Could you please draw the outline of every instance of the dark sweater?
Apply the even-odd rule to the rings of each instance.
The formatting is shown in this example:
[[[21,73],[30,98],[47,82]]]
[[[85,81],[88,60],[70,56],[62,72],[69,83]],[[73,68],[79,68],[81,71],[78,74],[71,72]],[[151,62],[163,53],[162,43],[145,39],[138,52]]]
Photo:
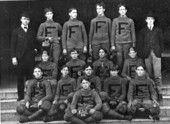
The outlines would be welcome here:
[[[99,110],[102,108],[102,102],[98,94],[95,90],[91,90],[90,87],[88,90],[84,90],[82,89],[77,91],[74,96],[72,102],[70,106],[71,110],[76,109],[82,109],[80,108],[85,109],[94,109],[98,111]]]
[[[75,79],[68,76],[64,77],[62,77],[59,81],[58,83],[56,92],[54,100],[58,101],[59,100],[66,100],[67,97],[69,93],[77,91],[76,90],[76,83]]]
[[[134,79],[132,79],[129,85],[128,94],[128,101],[133,101],[135,99],[143,99],[156,100],[157,98],[157,96],[153,86],[154,83],[152,79],[148,78],[147,75],[143,75],[145,76],[139,77],[138,76]]]
[[[43,77],[47,79],[56,79],[57,77],[57,72],[58,72],[56,64],[52,62],[48,61],[46,62],[42,62],[39,64],[37,65],[42,69],[43,73]]]
[[[63,49],[81,48],[84,48],[82,47],[87,46],[87,35],[84,24],[83,23],[83,22],[76,19],[72,19],[68,20],[68,21],[64,23],[62,34],[62,43]]]
[[[108,18],[104,16],[97,16],[97,17],[91,20],[90,28],[89,37],[89,43],[90,45],[105,43],[110,43],[111,31],[111,20]]]
[[[122,78],[118,76],[112,76],[108,78],[107,78],[104,83],[104,90],[111,98],[112,99],[117,100],[121,100],[119,101],[125,100],[127,92],[126,90],[127,88],[127,80]]]
[[[25,98],[25,102],[31,102],[29,101],[39,102],[40,100],[43,101],[51,101],[52,99],[52,94],[51,89],[50,82],[46,81],[48,80],[40,79],[31,79],[33,80],[29,80],[28,82]]]

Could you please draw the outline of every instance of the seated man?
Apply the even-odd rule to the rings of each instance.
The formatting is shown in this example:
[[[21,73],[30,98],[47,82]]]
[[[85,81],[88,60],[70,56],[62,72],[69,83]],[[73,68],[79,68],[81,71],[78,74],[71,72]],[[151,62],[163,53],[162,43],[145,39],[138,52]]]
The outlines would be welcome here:
[[[135,70],[137,65],[142,64],[144,65],[143,60],[139,58],[138,58],[136,50],[132,47],[129,49],[129,54],[128,52],[129,58],[125,60],[123,68],[122,73],[121,72],[122,77],[127,78],[129,81],[133,78],[135,78],[136,74]]]
[[[77,48],[76,50],[75,48],[70,51],[71,60],[66,63],[66,64],[70,69],[70,75],[71,77],[77,79],[80,75],[81,77],[81,71],[83,66],[86,64],[85,61],[82,60],[78,58],[79,54]]]
[[[96,91],[91,89],[90,86],[90,82],[85,78],[83,78],[80,85],[81,85],[82,88],[75,93],[71,104],[69,108],[67,109],[65,113],[64,118],[66,121],[70,121],[71,123],[80,124],[92,123],[98,121],[99,121],[103,118],[103,114],[100,111],[102,107],[102,102],[97,92]]]
[[[128,109],[129,113],[133,115],[134,114],[139,110],[139,112],[142,111],[147,113],[144,113],[149,115],[148,116],[155,120],[159,120],[159,118],[158,114],[160,113],[160,109],[159,105],[157,101],[157,96],[155,91],[153,87],[153,81],[149,78],[147,76],[145,72],[145,69],[143,65],[138,65],[136,68],[136,74],[137,74],[136,78],[132,79],[129,85],[128,96]],[[140,115],[142,116],[145,114]]]
[[[55,93],[57,85],[57,79],[56,81],[57,77],[57,72],[58,74],[57,66],[56,64],[50,61],[49,60],[49,56],[47,51],[43,51],[42,56],[42,61],[39,65],[38,63],[38,67],[40,67],[42,69],[43,73],[43,77],[48,80],[51,84],[52,92],[52,93],[54,97]]]
[[[102,87],[105,85],[103,84],[105,79],[108,77],[109,77],[109,69],[113,66],[113,62],[107,59],[107,51],[105,49],[101,48],[100,50],[99,48],[99,59],[93,62],[94,74],[100,77]]]
[[[127,106],[126,97],[127,91],[126,93],[127,82],[128,80],[122,78],[118,75],[119,69],[118,71],[118,66],[113,66],[110,70],[110,77],[105,80],[104,85],[104,91],[108,94],[104,103],[103,104],[103,108],[102,110],[105,116],[106,116],[113,119],[118,119],[131,120],[132,118],[132,116],[131,115],[127,115]]]
[[[51,121],[53,120],[62,118],[65,115],[63,114],[66,107],[69,101],[69,103],[70,103],[72,99],[73,95],[73,92],[77,91],[76,90],[76,83],[75,79],[70,77],[69,74],[69,68],[67,66],[63,66],[61,69],[61,72],[62,76],[58,83],[57,88],[57,89],[53,103],[53,104],[49,112],[48,111],[48,116],[46,116],[44,121]]]
[[[88,64],[85,65],[83,71],[84,69],[84,75],[78,78],[77,83],[77,89],[78,89],[82,88],[80,87],[81,81],[83,78],[87,78],[91,83],[90,87],[92,88],[90,89],[96,89],[96,90],[98,93],[101,92],[101,85],[100,78],[99,77],[94,75],[93,73],[93,69],[92,65]]]
[[[19,122],[20,121],[22,123],[35,120],[36,119],[44,114],[49,111],[49,110],[51,106],[52,95],[50,83],[46,80],[43,79],[43,73],[41,69],[42,68],[36,67],[34,69],[33,76],[34,74],[34,79],[28,81],[28,83],[25,98],[24,103],[26,104],[21,104],[17,106],[17,112],[20,116]]]

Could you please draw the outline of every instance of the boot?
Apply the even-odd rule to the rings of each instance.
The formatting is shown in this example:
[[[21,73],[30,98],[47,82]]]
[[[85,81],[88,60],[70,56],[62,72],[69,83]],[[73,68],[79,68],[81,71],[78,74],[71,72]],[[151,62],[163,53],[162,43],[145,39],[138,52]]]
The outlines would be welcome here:
[[[73,116],[74,117],[71,117],[70,121],[72,122],[70,123],[77,124],[87,124],[85,122],[78,118]]]
[[[128,120],[131,121],[132,120],[132,116],[130,115],[125,115],[124,118],[124,120]]]
[[[108,115],[114,118],[115,119],[121,119],[119,120],[124,119],[124,115],[120,114],[117,112],[113,110],[109,110],[108,113]]]
[[[21,115],[19,119],[19,122],[22,123],[28,122],[29,120],[27,116]]]
[[[31,121],[33,121],[34,120],[43,114],[45,112],[41,109],[40,109],[34,113],[27,118]]]
[[[92,123],[96,122],[94,118],[90,117],[86,118],[84,121],[87,123]]]

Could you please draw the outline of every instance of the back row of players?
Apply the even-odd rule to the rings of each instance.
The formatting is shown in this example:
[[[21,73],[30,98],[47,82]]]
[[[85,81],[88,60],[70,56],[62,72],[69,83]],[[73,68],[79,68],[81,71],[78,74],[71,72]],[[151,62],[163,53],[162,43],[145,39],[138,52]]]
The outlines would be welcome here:
[[[70,77],[77,78],[83,74],[82,69],[86,64],[84,60],[86,60],[85,54],[89,51],[93,58],[93,74],[100,77],[100,81],[96,81],[96,91],[99,92],[105,89],[105,80],[110,76],[110,72],[114,66],[115,67],[112,61],[108,60],[107,55],[116,51],[116,57],[113,61],[118,65],[121,76],[126,78],[130,80],[136,76],[137,69],[136,68],[139,63],[141,63],[143,70],[144,68],[142,60],[137,58],[135,49],[133,48],[136,44],[135,31],[134,24],[133,20],[127,17],[126,14],[127,11],[125,5],[121,5],[118,7],[120,16],[114,19],[111,26],[111,20],[104,15],[105,7],[103,2],[96,4],[96,9],[98,16],[92,20],[90,25],[89,40],[89,44],[86,32],[83,22],[77,20],[77,9],[73,8],[69,9],[69,13],[70,19],[64,25],[62,29],[60,24],[53,21],[53,12],[51,8],[46,8],[45,10],[46,22],[42,23],[39,28],[37,35],[37,39],[42,42],[42,49],[49,51],[47,52],[43,52],[42,57],[42,63],[39,64],[39,67],[43,69],[43,74],[47,76],[51,83],[53,92],[59,87],[57,83],[58,71],[59,59],[62,51],[64,56],[65,54],[69,60],[71,55],[71,60],[65,64],[70,68]],[[142,56],[145,62],[147,70],[147,76],[146,80],[150,81],[149,76],[156,81],[153,83],[156,88],[159,98],[161,98],[161,83],[162,85],[161,76],[161,46],[163,39],[162,31],[158,28],[154,26],[155,19],[153,13],[148,13],[146,17],[147,27],[141,31],[140,44],[140,50],[143,51]],[[24,97],[23,83],[24,73],[28,73],[33,65],[31,60],[33,57],[32,53],[33,43],[33,38],[28,26],[30,19],[28,15],[24,14],[21,17],[21,29],[17,29],[13,32],[11,40],[11,47],[12,61],[13,65],[18,65],[18,92],[19,100]],[[146,99],[148,100],[149,96],[150,88],[148,90],[148,85],[142,84],[143,87],[136,91],[140,91],[139,96],[144,93],[147,93],[143,96],[148,96]],[[39,83],[37,85],[36,81],[32,81],[35,82],[37,87],[33,87],[36,89],[35,94],[42,88]],[[48,52],[52,56],[53,64],[48,61]],[[26,102],[26,107],[29,108],[30,104],[29,102]],[[62,36],[61,41],[62,45],[62,49],[61,48],[60,37],[62,31]],[[37,101],[39,107],[44,100],[39,102]],[[143,104],[145,97],[139,103]],[[42,112],[36,111],[42,114],[45,110],[40,110]],[[154,101],[157,105],[156,99],[152,97]],[[82,83],[77,81],[77,86]],[[29,120],[29,116],[27,119],[24,115],[24,119]],[[138,79],[143,80],[143,77]],[[128,104],[131,104],[133,100],[129,100],[132,101]],[[147,101],[147,103],[153,103],[148,101]],[[59,70],[63,71],[63,68]],[[130,56],[129,60],[127,58]],[[48,76],[51,75],[50,78]],[[82,112],[86,113],[85,111]],[[61,78],[62,81],[62,75]]]

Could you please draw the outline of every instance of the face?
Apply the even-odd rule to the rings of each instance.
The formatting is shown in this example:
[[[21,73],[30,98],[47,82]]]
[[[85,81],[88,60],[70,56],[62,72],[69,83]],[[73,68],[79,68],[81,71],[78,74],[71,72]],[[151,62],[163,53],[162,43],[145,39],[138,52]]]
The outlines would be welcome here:
[[[75,10],[72,10],[69,14],[70,18],[73,19],[77,18],[77,10],[73,9]]]
[[[97,4],[96,9],[98,15],[103,15],[105,10],[103,7],[104,6],[100,6],[98,5]]]
[[[47,11],[45,15],[48,20],[52,20],[53,18],[53,12],[49,12],[51,11],[48,12]]]
[[[21,17],[20,22],[21,20],[21,22],[24,26],[28,26],[29,22],[30,24],[30,19],[26,17]]]
[[[42,73],[41,69],[37,68],[35,68],[33,74],[36,79],[40,79],[42,77],[43,71]]]
[[[111,70],[110,73],[111,76],[117,76],[119,71],[117,70]]]
[[[93,71],[91,67],[90,66],[86,68],[85,71],[84,71],[87,76],[90,76],[91,75]]]
[[[63,77],[67,76],[69,73],[69,71],[68,67],[64,67],[61,71]]]
[[[48,61],[49,57],[47,54],[42,54],[42,61],[44,62]]]
[[[105,57],[106,54],[104,50],[102,49],[100,50],[99,51],[99,57],[101,58]]]
[[[136,70],[137,75],[139,76],[143,76],[145,73],[145,71],[143,67],[141,66],[139,66]]]
[[[90,85],[90,82],[84,79],[83,81],[82,79],[81,87],[86,90],[89,89]]]
[[[135,58],[137,53],[135,51],[131,51],[130,50],[129,55],[131,58]]]
[[[78,58],[78,54],[77,51],[75,51],[71,52],[71,55],[70,55],[72,59],[77,59]]]
[[[119,13],[121,16],[125,16],[127,12],[126,8],[124,6],[120,6],[119,9]]]
[[[147,17],[146,20],[145,20],[148,25],[153,25],[155,20],[154,19],[153,17]]]

